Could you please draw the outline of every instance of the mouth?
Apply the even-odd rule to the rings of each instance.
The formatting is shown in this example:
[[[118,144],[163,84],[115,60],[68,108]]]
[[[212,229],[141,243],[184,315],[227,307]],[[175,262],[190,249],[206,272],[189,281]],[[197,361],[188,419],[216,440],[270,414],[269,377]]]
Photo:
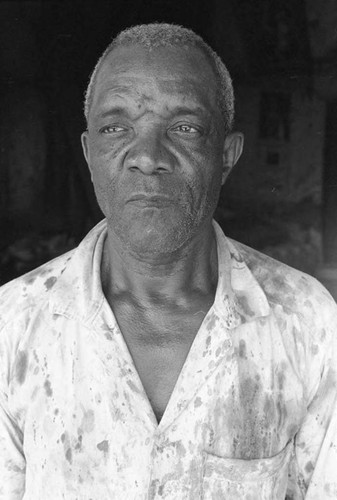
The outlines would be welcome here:
[[[128,203],[130,203],[134,204],[138,206],[152,207],[163,207],[172,204],[172,200],[166,196],[162,195],[144,194],[138,194],[134,195],[128,199]]]

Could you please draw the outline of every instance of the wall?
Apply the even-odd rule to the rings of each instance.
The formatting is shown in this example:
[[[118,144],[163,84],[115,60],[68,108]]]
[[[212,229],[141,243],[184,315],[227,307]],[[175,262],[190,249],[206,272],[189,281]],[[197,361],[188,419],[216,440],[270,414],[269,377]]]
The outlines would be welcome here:
[[[308,198],[318,205],[321,200],[322,183],[321,172],[323,159],[324,135],[325,103],[309,92],[298,89],[283,90],[280,92],[289,97],[289,134],[286,139],[280,132],[279,137],[263,137],[261,129],[261,102],[265,96],[275,92],[275,87],[266,83],[262,86],[238,85],[236,91],[237,118],[235,128],[245,133],[245,144],[244,153],[231,178],[226,191],[229,199],[257,204],[273,203],[278,201],[283,204],[289,204],[298,203]]]

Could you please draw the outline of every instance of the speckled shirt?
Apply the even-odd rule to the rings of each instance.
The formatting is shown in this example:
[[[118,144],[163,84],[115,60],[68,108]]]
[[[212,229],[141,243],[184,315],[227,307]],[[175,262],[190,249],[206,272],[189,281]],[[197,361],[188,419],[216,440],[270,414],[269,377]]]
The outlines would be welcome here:
[[[218,247],[218,283],[215,299],[196,336],[159,426],[115,318],[102,291],[100,276],[101,257],[107,231],[106,222],[102,220],[76,249],[0,288],[0,500],[40,500],[215,499],[238,500],[303,499],[322,500],[337,497],[337,460],[336,361],[337,307],[327,292],[316,280],[225,237],[218,225],[214,223]]]

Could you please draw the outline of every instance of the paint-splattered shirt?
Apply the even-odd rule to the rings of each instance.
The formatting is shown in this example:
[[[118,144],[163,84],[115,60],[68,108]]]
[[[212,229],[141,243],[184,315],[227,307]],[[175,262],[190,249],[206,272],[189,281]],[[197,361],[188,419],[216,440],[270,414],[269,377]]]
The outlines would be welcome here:
[[[334,342],[337,334],[337,306],[318,281],[225,237],[218,225],[214,224],[218,246],[219,276],[215,299],[194,340],[163,417],[158,424],[113,313],[102,292],[99,268],[107,229],[103,220],[90,232],[77,249],[2,287],[0,291],[0,500],[60,500],[239,499],[320,499],[337,498],[337,466],[336,353]]]

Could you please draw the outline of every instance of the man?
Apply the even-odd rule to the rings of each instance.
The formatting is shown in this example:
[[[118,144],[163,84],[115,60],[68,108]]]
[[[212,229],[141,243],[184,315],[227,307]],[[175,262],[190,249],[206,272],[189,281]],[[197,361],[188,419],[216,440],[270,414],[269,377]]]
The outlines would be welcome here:
[[[4,286],[1,291],[0,368],[1,426],[0,499],[199,499],[320,499],[337,497],[336,411],[336,305],[326,291],[313,279],[236,242],[227,239],[212,218],[223,183],[242,152],[243,135],[231,132],[233,117],[233,96],[230,78],[222,62],[200,38],[190,31],[170,24],[141,25],[121,33],[105,51],[92,76],[86,96],[87,130],[81,138],[99,204],[106,218],[91,231],[77,249]]]

